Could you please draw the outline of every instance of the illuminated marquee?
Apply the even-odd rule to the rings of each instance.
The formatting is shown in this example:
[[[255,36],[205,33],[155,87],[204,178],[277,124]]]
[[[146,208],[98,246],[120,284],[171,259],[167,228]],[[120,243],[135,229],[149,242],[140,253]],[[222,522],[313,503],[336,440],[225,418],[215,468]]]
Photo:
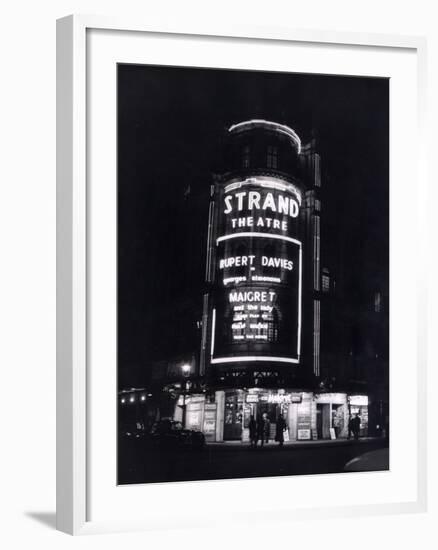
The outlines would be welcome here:
[[[297,223],[302,196],[296,187],[264,180],[248,179],[243,182],[227,185],[219,198],[220,212],[216,242],[216,289],[214,303],[211,360],[212,364],[262,361],[298,363],[300,355],[301,323],[301,293],[302,247],[297,235]]]
[[[224,198],[225,205],[224,214],[230,214],[235,208],[239,212],[243,210],[268,210],[293,217],[298,217],[299,207],[298,203],[294,197],[290,197],[279,194],[275,197],[273,192],[266,192],[263,194],[257,191],[241,191],[236,193],[227,195]]]
[[[215,329],[213,336],[215,354],[212,353],[212,363],[231,362],[226,359],[235,357],[239,361],[251,361],[255,355],[258,360],[271,360],[294,363],[299,361],[300,348],[301,314],[301,247],[297,245],[290,245],[294,248],[288,252],[295,257],[290,261],[296,269],[288,270],[283,263],[273,270],[278,276],[268,276],[256,271],[245,274],[224,277],[221,282],[225,290],[216,296]]]
[[[267,188],[261,190],[236,190],[232,192],[226,192],[223,198],[223,205],[222,210],[224,223],[223,232],[226,236],[237,230],[246,229],[261,231],[278,231],[280,235],[288,234],[290,227],[290,221],[298,218],[301,196],[293,194],[289,195],[284,192]]]

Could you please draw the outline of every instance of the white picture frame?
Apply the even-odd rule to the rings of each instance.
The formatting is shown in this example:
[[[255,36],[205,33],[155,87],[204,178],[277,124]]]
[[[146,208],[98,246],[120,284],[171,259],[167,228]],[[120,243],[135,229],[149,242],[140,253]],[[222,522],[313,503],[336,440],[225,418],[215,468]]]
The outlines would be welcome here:
[[[411,82],[418,101],[416,112],[411,114],[416,126],[416,146],[412,150],[412,191],[418,223],[412,226],[413,237],[419,244],[416,265],[406,282],[416,281],[416,291],[412,306],[416,321],[404,328],[415,331],[412,351],[415,355],[413,392],[415,405],[415,455],[411,473],[416,478],[411,497],[397,501],[397,497],[374,502],[346,503],[329,508],[318,503],[313,506],[289,506],[280,503],[277,509],[265,509],[262,514],[282,518],[307,518],[422,511],[426,509],[426,322],[425,219],[417,213],[426,210],[425,145],[424,141],[425,107],[426,44],[424,38],[402,36],[293,30],[284,28],[213,28],[178,28],[170,27],[152,28],[142,22],[91,16],[70,16],[57,21],[57,528],[67,533],[76,534],[158,528],[170,524],[168,513],[151,517],[119,517],[113,513],[102,513],[96,520],[90,513],[91,501],[99,490],[98,486],[90,488],[93,482],[90,419],[89,415],[96,397],[91,388],[91,358],[92,335],[89,324],[91,292],[89,266],[90,260],[89,233],[95,206],[91,207],[89,181],[92,150],[89,141],[90,106],[88,102],[90,81],[90,31],[106,32],[106,41],[127,32],[142,36],[171,37],[174,43],[196,37],[203,40],[220,39],[233,48],[236,44],[263,43],[272,47],[296,44],[368,49],[377,55],[381,52],[408,52],[415,57],[415,82]],[[264,479],[250,481],[249,490],[257,483],[259,492],[278,486],[277,480]],[[207,517],[201,517],[193,520],[193,525],[210,525]],[[199,491],[199,484],[187,484],[184,492]],[[168,489],[159,484],[154,487],[154,494]],[[174,526],[184,524],[185,518],[175,518]],[[401,203],[393,207],[396,214],[403,207]],[[396,397],[398,392],[391,387],[392,397]],[[220,484],[213,485],[220,495]],[[172,48],[165,51],[172,58]],[[396,215],[396,223],[400,225],[400,217]],[[393,158],[395,165],[401,159]],[[243,481],[226,481],[231,484]],[[216,482],[201,482],[212,485]],[[148,490],[146,485],[139,490]]]

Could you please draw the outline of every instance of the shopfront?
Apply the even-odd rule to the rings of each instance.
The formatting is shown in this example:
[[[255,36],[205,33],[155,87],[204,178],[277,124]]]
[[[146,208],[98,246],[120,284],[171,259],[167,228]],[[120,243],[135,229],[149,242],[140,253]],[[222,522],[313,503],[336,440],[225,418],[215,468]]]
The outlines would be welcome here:
[[[368,396],[349,396],[345,393],[328,393],[316,394],[312,392],[285,390],[273,390],[254,388],[247,390],[231,390],[224,392],[223,409],[223,434],[218,433],[219,440],[230,441],[234,440],[249,441],[249,424],[251,415],[257,420],[266,415],[270,423],[270,440],[275,441],[276,422],[281,414],[286,424],[285,441],[305,441],[321,439],[343,439],[348,437],[348,425],[350,417],[358,413],[361,419],[361,437],[366,436],[368,429]],[[220,424],[220,403],[218,403],[217,414],[217,423]]]
[[[312,412],[313,394],[308,392],[297,392],[282,390],[266,390],[255,388],[248,390],[232,390],[225,392],[224,409],[224,421],[223,440],[236,440],[249,441],[249,422],[252,415],[258,422],[265,414],[270,423],[270,432],[269,439],[275,441],[276,424],[281,414],[286,424],[285,441],[300,439],[304,440],[312,438],[312,420],[314,416]]]
[[[275,390],[256,388],[247,389],[218,390],[209,399],[203,394],[187,396],[185,400],[181,397],[176,408],[174,418],[178,420],[182,419],[182,411],[185,405],[185,428],[204,431],[207,441],[249,441],[249,423],[252,415],[258,422],[265,414],[270,421],[270,431],[269,440],[275,442],[276,423],[281,414],[286,424],[285,441],[300,441],[346,439],[349,434],[349,420],[358,414],[361,422],[360,437],[368,436],[368,397],[364,395],[354,395],[350,396],[345,393],[317,393],[284,389]]]
[[[348,397],[349,407],[349,412],[351,419],[358,415],[360,419],[360,429],[359,436],[363,437],[368,435],[368,397],[365,395],[352,395]]]
[[[225,392],[224,428],[224,440],[238,440],[242,439],[243,419],[245,405],[244,398],[244,392],[238,389],[237,391]]]
[[[323,393],[315,396],[316,408],[316,439],[333,439],[344,438],[348,436],[348,414],[347,395],[344,393]]]
[[[173,419],[184,423],[185,428],[198,431],[204,431],[205,401],[205,395],[201,394],[192,394],[190,395],[181,395],[176,404],[173,415]]]

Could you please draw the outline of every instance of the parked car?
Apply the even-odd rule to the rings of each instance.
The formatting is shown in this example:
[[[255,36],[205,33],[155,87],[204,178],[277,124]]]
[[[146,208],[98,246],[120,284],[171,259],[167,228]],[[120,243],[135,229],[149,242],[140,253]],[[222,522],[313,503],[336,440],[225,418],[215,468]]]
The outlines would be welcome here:
[[[362,454],[352,459],[344,465],[344,471],[352,472],[369,471],[383,471],[389,469],[389,448],[384,448]]]
[[[119,437],[125,439],[142,439],[145,435],[145,431],[143,427],[133,424],[125,424],[120,427],[119,432]]]
[[[144,427],[135,423],[124,423],[119,425],[118,440],[118,444],[119,460],[132,460],[128,457],[137,456],[152,446],[149,436]]]
[[[186,448],[194,450],[200,450],[204,448],[205,442],[205,436],[201,431],[188,429],[184,429],[181,422],[168,419],[163,419],[153,425],[150,432],[150,436],[161,448],[165,449]]]

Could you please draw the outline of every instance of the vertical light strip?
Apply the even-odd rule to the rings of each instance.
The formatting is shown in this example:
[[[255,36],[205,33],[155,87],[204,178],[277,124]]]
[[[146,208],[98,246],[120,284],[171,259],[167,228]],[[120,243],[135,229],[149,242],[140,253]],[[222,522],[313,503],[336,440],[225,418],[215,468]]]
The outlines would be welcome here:
[[[212,325],[211,344],[211,356],[212,358],[214,353],[215,335],[215,331],[216,313],[216,309],[214,308],[212,312]]]
[[[320,302],[318,299],[317,304],[317,370],[318,376],[320,373]]]
[[[297,355],[299,360],[301,349],[301,332],[302,300],[302,248],[300,244],[299,251],[299,265],[298,298],[298,328]]]
[[[318,299],[317,304],[317,350],[316,348],[317,354],[317,371],[318,377],[320,374],[320,302]]]
[[[207,250],[206,274],[206,281],[211,283],[211,245],[210,247],[212,230],[213,220],[213,211],[214,203],[210,201],[209,210],[208,227]]]
[[[320,371],[320,300],[314,300],[314,319],[313,342],[313,360],[314,374],[319,377]]]
[[[316,233],[315,226],[315,217],[313,217],[313,225],[312,229],[313,243],[313,280],[314,278],[313,284],[315,290],[316,287],[315,279],[316,277],[316,236],[315,231]]]
[[[207,336],[208,314],[208,294],[204,294],[203,301],[203,309],[202,330],[202,349],[205,350],[206,346]]]
[[[316,257],[317,263],[317,283],[316,290],[320,291],[320,217],[318,216],[316,217],[317,235],[317,259]]]
[[[316,324],[316,302],[314,299],[313,308],[313,358],[313,367],[314,373],[316,376]]]
[[[208,294],[204,294],[203,299],[203,304],[202,327],[201,339],[200,362],[200,368],[199,372],[201,376],[205,373],[206,353],[208,329]]]
[[[318,291],[320,290],[320,217],[315,215],[313,218],[313,253],[314,259],[313,263],[314,281],[314,289]]]

